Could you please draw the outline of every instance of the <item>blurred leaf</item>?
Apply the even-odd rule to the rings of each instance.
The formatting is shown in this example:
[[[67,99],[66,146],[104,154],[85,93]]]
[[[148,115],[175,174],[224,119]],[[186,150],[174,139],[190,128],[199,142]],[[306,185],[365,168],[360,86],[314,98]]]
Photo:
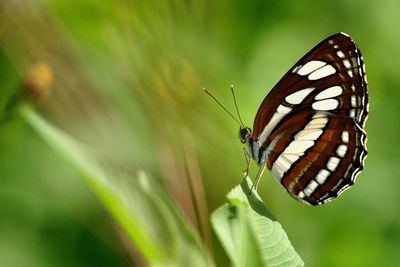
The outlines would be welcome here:
[[[212,214],[212,225],[234,266],[304,266],[303,261],[292,246],[287,236],[280,223],[274,218],[260,198],[258,194],[254,191],[249,195],[250,189],[252,184],[250,178],[246,177],[241,184],[235,187],[227,196],[229,203],[224,205]]]
[[[111,172],[99,163],[91,154],[89,149],[75,140],[70,136],[48,123],[38,115],[28,106],[21,106],[21,113],[27,122],[37,131],[40,136],[77,169],[90,187],[125,232],[129,239],[139,250],[150,266],[213,266],[212,262],[208,256],[206,250],[202,245],[196,233],[189,225],[170,198],[147,177],[144,172],[139,172],[138,177],[130,177],[126,174],[114,170]]]

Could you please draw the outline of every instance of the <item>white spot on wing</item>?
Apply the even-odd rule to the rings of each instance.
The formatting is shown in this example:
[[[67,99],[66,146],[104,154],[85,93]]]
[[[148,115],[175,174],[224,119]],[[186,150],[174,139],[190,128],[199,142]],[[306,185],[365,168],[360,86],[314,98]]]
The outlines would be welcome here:
[[[285,115],[286,114],[290,112],[292,110],[290,109],[292,108],[288,107],[282,105],[279,105],[277,109],[277,112]]]
[[[291,165],[299,159],[299,156],[295,155],[285,155],[281,154],[275,161],[272,168],[272,173],[277,180],[279,181],[281,180],[283,176],[291,166]]]
[[[344,157],[347,151],[347,147],[348,149],[347,145],[339,145],[339,146],[336,151],[337,155],[341,157]]]
[[[298,74],[303,76],[308,75],[313,72],[328,64],[326,62],[315,60],[313,60],[308,62],[307,63],[300,67],[297,71]]]
[[[353,74],[352,70],[348,70],[348,75],[351,77],[349,78],[353,78]]]
[[[258,144],[261,146],[264,142],[273,129],[285,115],[291,111],[291,109],[292,108],[281,105],[279,105],[276,112],[274,114],[270,120],[265,127],[258,139]]]
[[[337,108],[339,104],[338,100],[334,99],[325,99],[327,100],[316,101],[316,102],[312,104],[312,108],[315,110],[327,111],[328,110],[333,110]]]
[[[316,88],[306,88],[301,90],[300,90],[291,94],[287,96],[286,95],[285,101],[291,104],[295,104],[293,105],[299,104]]]
[[[350,63],[347,59],[343,59],[344,66],[348,69],[352,68],[351,67],[351,64]]]
[[[341,140],[342,138],[342,142],[347,143],[349,142],[349,132],[347,131],[343,131],[342,133]]]
[[[326,118],[326,114],[321,112],[316,113],[313,117],[313,119],[322,118]]]
[[[285,151],[282,153],[286,153],[303,155],[305,151],[309,148],[314,145],[314,141],[305,141],[295,140],[291,142],[288,147],[286,147]]]
[[[312,194],[312,191],[310,189],[306,188],[304,190],[305,195],[308,197]]]
[[[310,80],[317,80],[323,78],[324,78],[333,74],[336,73],[336,69],[333,66],[329,65],[325,65],[324,67],[320,68],[314,72],[309,75],[308,78]]]
[[[357,105],[357,100],[355,95],[352,95],[351,98],[351,105],[352,107],[356,107]]]
[[[325,170],[326,169],[321,169],[316,176],[316,180],[319,184],[323,184],[326,180],[329,175],[330,175],[329,171]]]
[[[293,163],[299,159],[299,156],[297,155],[286,155],[285,158],[292,163]]]
[[[358,61],[356,57],[352,57],[351,60],[353,67],[357,67],[358,65]]]
[[[305,195],[310,196],[315,190],[318,186],[318,183],[316,181],[312,180],[311,180],[309,184],[307,186],[303,191],[304,191]]]
[[[294,73],[298,73],[297,72],[302,66],[303,65],[299,65],[295,67],[292,72]]]
[[[326,117],[313,118],[316,116],[314,114],[314,116],[310,122],[309,122],[305,128],[307,129],[308,128],[315,128],[315,126],[321,126],[318,128],[323,128],[326,124],[328,122],[328,118]]]
[[[332,157],[334,156],[330,157],[327,163],[327,169],[333,172],[334,171],[335,171],[340,161],[340,159],[336,157]]]
[[[341,94],[342,94],[343,90],[344,89],[340,86],[335,86],[327,88],[318,94],[315,98],[315,100],[319,100],[328,98],[332,98],[337,96]]]
[[[338,57],[341,58],[345,58],[345,57],[344,53],[340,50],[336,52]]]
[[[300,191],[298,194],[298,198],[302,198],[301,199],[305,197],[305,195],[303,191]]]
[[[304,130],[308,130],[312,129],[314,130],[323,129],[326,125],[327,121],[328,123],[328,118],[324,115],[322,114],[323,117],[318,113],[314,115],[312,119],[306,126],[304,129]]]
[[[323,132],[323,130],[321,129],[304,129],[297,133],[295,137],[296,140],[311,141],[315,141]]]
[[[355,113],[355,109],[351,109],[349,113],[349,116],[354,119],[356,119]]]

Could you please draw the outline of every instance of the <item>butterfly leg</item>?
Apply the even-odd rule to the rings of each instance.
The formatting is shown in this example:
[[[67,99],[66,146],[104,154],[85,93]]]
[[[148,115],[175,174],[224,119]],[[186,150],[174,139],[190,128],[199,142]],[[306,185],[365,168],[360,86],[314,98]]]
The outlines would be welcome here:
[[[252,161],[250,155],[249,155],[247,150],[245,149],[247,148],[243,148],[243,151],[244,153],[247,166],[245,170],[244,171],[244,175],[245,173],[244,177],[247,177],[249,174],[251,163]]]
[[[258,185],[260,181],[260,179],[262,176],[264,171],[265,171],[266,166],[264,163],[259,169],[259,170],[252,186],[249,193],[250,195],[253,189],[256,191],[257,191]]]

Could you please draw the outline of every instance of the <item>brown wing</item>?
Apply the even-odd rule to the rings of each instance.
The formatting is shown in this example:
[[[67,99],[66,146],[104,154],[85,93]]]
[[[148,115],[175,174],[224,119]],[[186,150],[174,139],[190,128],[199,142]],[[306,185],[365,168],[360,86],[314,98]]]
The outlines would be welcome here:
[[[349,36],[342,33],[338,33],[324,40],[310,51],[297,63],[286,74],[271,91],[263,101],[256,115],[252,137],[260,146],[262,150],[268,150],[267,166],[290,194],[311,204],[320,204],[334,198],[346,188],[353,184],[355,177],[362,168],[364,159],[367,153],[365,145],[366,135],[363,129],[368,113],[368,97],[364,63],[360,51]]]

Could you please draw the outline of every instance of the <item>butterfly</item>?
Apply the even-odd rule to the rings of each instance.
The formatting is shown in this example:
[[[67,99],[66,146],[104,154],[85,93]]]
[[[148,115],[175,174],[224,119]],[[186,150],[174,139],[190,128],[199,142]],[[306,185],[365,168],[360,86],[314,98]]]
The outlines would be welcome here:
[[[357,176],[363,168],[367,152],[366,144],[367,136],[364,128],[368,114],[369,101],[364,61],[360,51],[350,36],[344,33],[337,33],[325,39],[313,48],[294,65],[272,89],[265,98],[257,111],[252,130],[242,124],[239,112],[240,126],[239,134],[241,142],[247,146],[246,152],[248,159],[247,173],[253,159],[260,168],[254,182],[255,190],[264,171],[267,167],[289,194],[297,200],[313,205],[321,205],[334,199],[354,184]],[[236,99],[232,90],[236,106]]]
[[[241,126],[239,134],[242,143],[246,144],[249,157],[260,166],[255,182],[256,187],[266,166],[292,197],[312,205],[320,205],[334,199],[354,184],[357,176],[363,168],[367,152],[366,146],[367,136],[364,128],[368,114],[369,101],[364,61],[360,51],[350,36],[344,33],[337,33],[327,38],[318,44],[294,65],[273,88],[260,105],[253,124],[253,131],[248,127]]]

